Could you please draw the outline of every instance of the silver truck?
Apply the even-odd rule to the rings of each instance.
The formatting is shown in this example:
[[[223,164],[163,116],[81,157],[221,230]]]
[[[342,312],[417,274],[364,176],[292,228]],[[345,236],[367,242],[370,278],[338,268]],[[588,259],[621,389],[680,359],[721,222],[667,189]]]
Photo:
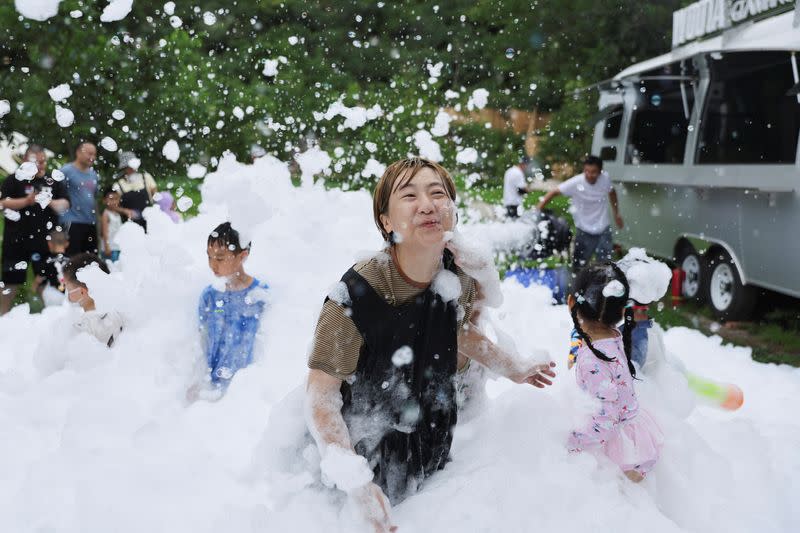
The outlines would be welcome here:
[[[747,317],[761,288],[800,298],[800,97],[798,66],[800,51],[800,0],[796,6],[774,1],[779,11],[756,20],[731,21],[735,0],[703,1],[702,10],[677,13],[673,22],[673,51],[627,68],[612,79],[598,85],[600,93],[592,150],[604,160],[604,167],[615,182],[626,225],[616,239],[626,247],[641,246],[653,254],[673,260],[684,272],[682,287],[684,297],[707,302],[719,318],[730,319]]]

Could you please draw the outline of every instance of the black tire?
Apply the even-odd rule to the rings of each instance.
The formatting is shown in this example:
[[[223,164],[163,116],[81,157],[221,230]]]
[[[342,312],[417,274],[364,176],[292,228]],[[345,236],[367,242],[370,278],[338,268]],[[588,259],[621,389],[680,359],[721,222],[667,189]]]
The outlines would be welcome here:
[[[682,296],[688,301],[692,301],[701,304],[705,302],[708,292],[708,271],[706,259],[698,253],[696,249],[689,243],[684,243],[678,250],[676,257],[676,265],[685,272],[685,277],[681,287]]]
[[[721,320],[740,320],[750,318],[754,309],[758,293],[756,288],[742,283],[738,270],[729,253],[722,248],[712,248],[707,253],[708,275],[707,300],[715,316]]]

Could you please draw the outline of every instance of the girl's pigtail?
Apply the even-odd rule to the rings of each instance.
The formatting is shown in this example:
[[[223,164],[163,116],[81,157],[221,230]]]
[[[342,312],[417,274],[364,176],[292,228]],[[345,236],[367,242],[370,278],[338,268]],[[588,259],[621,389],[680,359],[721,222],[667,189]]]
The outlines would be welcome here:
[[[578,308],[580,304],[576,303],[573,307],[571,313],[574,327],[580,338],[584,340],[595,356],[602,360],[609,362],[614,361],[614,358],[610,358],[592,345],[589,335],[584,332],[580,325],[578,317]]]
[[[622,337],[624,350],[626,357],[629,370],[632,377],[636,378],[636,371],[631,359],[632,347],[632,332],[636,325],[633,318],[634,318],[633,308],[630,306],[626,306],[624,313],[624,322],[622,330]]]

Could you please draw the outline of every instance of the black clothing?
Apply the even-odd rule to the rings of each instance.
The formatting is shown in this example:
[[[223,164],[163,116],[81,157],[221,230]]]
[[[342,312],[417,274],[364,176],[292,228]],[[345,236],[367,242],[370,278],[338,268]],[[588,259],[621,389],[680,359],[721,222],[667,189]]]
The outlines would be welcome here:
[[[34,275],[47,276],[48,269],[47,261],[48,255],[47,246],[43,251],[35,246],[31,239],[26,240],[4,239],[2,245],[2,273],[0,280],[6,285],[23,285],[26,281],[28,266],[33,266]]]
[[[56,228],[58,224],[58,214],[48,205],[43,208],[38,202],[19,210],[20,218],[17,222],[6,217],[4,221],[3,240],[20,239],[31,242],[32,248],[46,254],[48,250],[46,238],[49,232]],[[53,180],[49,174],[42,177],[37,176],[30,180],[18,180],[14,174],[7,176],[0,187],[0,199],[18,199],[26,197],[32,192],[38,194],[44,191],[51,193],[54,200],[68,199],[68,194],[64,183]]]
[[[4,220],[2,254],[2,274],[0,278],[5,285],[20,285],[26,282],[27,268],[32,265],[35,275],[47,276],[47,260],[49,253],[46,236],[58,226],[58,214],[48,205],[43,208],[38,202],[18,210],[19,220],[13,220],[6,216]],[[0,187],[0,199],[16,199],[25,198],[32,192],[38,195],[42,192],[49,192],[54,200],[69,198],[64,182],[57,182],[48,174],[37,176],[30,180],[18,180],[14,174],[7,176]]]
[[[393,307],[351,268],[342,278],[348,288],[352,304],[346,305],[352,313],[351,318],[365,341],[354,375],[342,384],[343,407],[342,412],[357,453],[367,458],[375,474],[374,482],[379,485],[393,504],[400,502],[434,472],[443,468],[448,459],[452,438],[452,430],[457,420],[454,380],[457,366],[457,301],[446,302],[429,288],[405,305]],[[452,254],[445,251],[445,267],[455,272]]]
[[[121,192],[124,190],[123,183],[127,178],[123,178],[117,181],[117,186],[120,192],[120,206],[127,209],[131,209],[138,212],[139,216],[130,220],[140,225],[146,229],[146,222],[142,214],[143,210],[152,205],[152,199],[149,191],[147,187],[147,180],[144,174],[142,174],[142,182],[143,188],[138,190],[130,190],[126,192]]]
[[[69,245],[66,254],[69,257],[84,252],[89,252],[94,254],[98,254],[98,249],[97,226],[94,224],[86,224],[73,222],[68,226]]]

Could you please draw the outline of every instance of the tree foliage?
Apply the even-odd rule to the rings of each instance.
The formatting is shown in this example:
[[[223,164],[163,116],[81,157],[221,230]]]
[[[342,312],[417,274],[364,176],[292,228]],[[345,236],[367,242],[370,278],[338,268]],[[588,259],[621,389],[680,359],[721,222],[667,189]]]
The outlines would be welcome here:
[[[453,0],[439,4],[418,0],[398,2],[265,0],[242,2],[198,0],[193,5],[179,2],[171,15],[161,1],[135,0],[132,12],[119,22],[100,22],[104,2],[63,0],[58,15],[43,22],[21,18],[10,1],[0,7],[0,98],[11,102],[12,111],[0,119],[0,135],[19,131],[66,157],[78,139],[112,137],[122,149],[132,149],[156,175],[184,174],[188,163],[210,163],[226,149],[246,160],[254,143],[285,161],[315,142],[330,153],[338,148],[330,178],[354,186],[369,185],[371,178],[360,175],[369,157],[385,163],[418,150],[413,139],[417,131],[430,129],[439,110],[447,106],[464,112],[473,89],[488,89],[490,108],[553,111],[552,136],[548,131],[541,150],[548,161],[575,159],[587,150],[588,126],[574,127],[593,109],[596,93],[586,92],[583,100],[573,100],[571,89],[607,78],[634,61],[667,51],[670,14],[680,1],[498,0]],[[511,131],[489,131],[480,123],[453,123],[447,136],[433,138],[441,145],[445,164],[456,168],[455,155],[460,148],[475,147],[482,156],[473,164],[460,165],[464,173],[477,172],[493,177],[521,154],[523,138]],[[342,116],[329,119],[319,117],[337,100],[347,106],[381,107],[382,116],[356,129],[344,128]],[[61,105],[75,112],[74,125],[59,128],[48,89],[67,82],[74,93]],[[182,155],[176,164],[164,158],[160,149],[169,138],[178,141]],[[114,165],[116,155],[101,149],[99,167]],[[264,75],[266,61],[276,61],[277,75]],[[438,78],[429,70],[442,62]]]

